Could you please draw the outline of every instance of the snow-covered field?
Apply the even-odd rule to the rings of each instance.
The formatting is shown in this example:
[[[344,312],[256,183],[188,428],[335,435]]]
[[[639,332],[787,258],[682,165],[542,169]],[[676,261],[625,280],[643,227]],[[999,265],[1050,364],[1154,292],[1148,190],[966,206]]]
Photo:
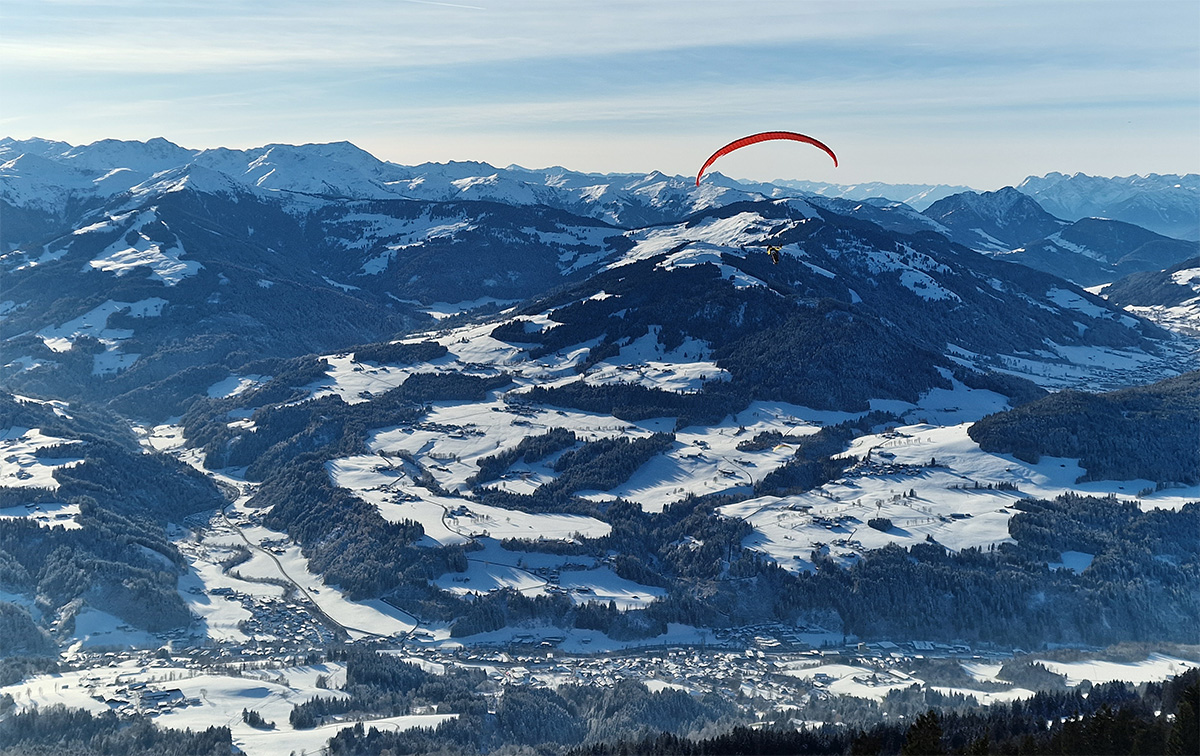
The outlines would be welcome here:
[[[433,582],[439,588],[459,595],[487,593],[496,589],[509,587],[531,596],[557,592],[567,595],[576,603],[594,601],[607,604],[611,601],[621,610],[642,608],[666,594],[662,589],[637,583],[617,576],[609,567],[601,565],[593,557],[556,555],[538,552],[513,551],[503,548],[495,539],[485,538],[477,541],[481,549],[468,552],[468,569],[461,573],[446,573]]]
[[[135,331],[128,329],[108,328],[108,320],[113,314],[127,312],[131,318],[159,317],[167,300],[157,297],[152,297],[134,302],[124,302],[109,300],[86,313],[60,325],[44,327],[37,334],[47,348],[55,352],[64,352],[72,348],[76,340],[83,336],[93,337],[105,346],[105,350],[93,356],[93,375],[111,374],[131,365],[139,358],[139,353],[126,353],[121,351],[122,342],[133,337]]]
[[[802,664],[785,666],[782,672],[786,675],[820,683],[832,694],[851,696],[880,701],[891,691],[906,688],[917,682],[912,677],[893,670],[880,670],[862,666],[843,664],[816,664],[812,666]]]
[[[35,488],[53,491],[59,489],[59,482],[52,476],[56,469],[73,466],[83,462],[82,457],[69,457],[53,458],[35,456],[39,450],[56,447],[71,447],[82,442],[49,436],[36,428],[11,427],[0,430],[0,485],[13,488]],[[42,512],[55,505],[43,505],[40,509],[20,507],[22,513],[17,513],[14,508],[0,510],[0,516],[34,516],[36,511]],[[66,512],[61,508],[55,510],[55,515]]]
[[[290,727],[289,716],[293,707],[316,696],[343,697],[347,695],[336,688],[344,682],[344,666],[334,663],[306,666],[246,670],[238,676],[209,673],[160,661],[150,667],[131,659],[113,667],[101,667],[33,677],[15,685],[0,688],[0,694],[12,694],[19,709],[44,708],[57,704],[98,713],[112,709],[148,714],[158,726],[199,731],[212,726],[229,726],[235,746],[251,756],[321,751],[329,738],[354,721],[335,723],[299,731]],[[433,727],[454,714],[425,714],[365,720],[364,726],[399,730],[417,727]],[[256,729],[241,721],[244,708],[258,713],[265,721],[274,723],[274,729]],[[317,684],[320,677],[327,679],[326,688]]]
[[[168,286],[173,286],[183,279],[196,274],[202,266],[197,261],[181,259],[185,252],[177,241],[163,242],[157,241],[145,232],[146,227],[160,226],[153,233],[159,237],[165,225],[158,216],[156,207],[142,212],[112,218],[105,224],[113,231],[123,226],[127,231],[88,263],[91,268],[121,276],[128,274],[140,268],[148,268],[151,277]],[[98,231],[104,229],[93,226],[88,231]]]
[[[44,502],[35,504],[0,508],[0,519],[17,518],[27,519],[36,522],[42,527],[62,527],[66,529],[73,529],[81,527],[76,519],[80,512],[78,504],[70,504],[62,502]],[[2,477],[0,481],[1,485],[11,485],[6,477]]]
[[[722,514],[745,519],[756,528],[743,545],[769,554],[784,567],[796,571],[811,569],[810,554],[815,548],[848,563],[865,551],[894,543],[905,547],[932,538],[953,551],[971,547],[986,548],[1009,540],[1007,524],[1015,502],[1027,497],[1052,498],[1066,492],[1127,497],[1154,485],[1149,481],[1075,483],[1084,473],[1077,460],[1045,457],[1035,466],[1010,456],[983,452],[968,435],[969,422],[945,427],[917,424],[856,438],[844,456],[860,460],[840,478],[803,494],[781,497],[765,496],[722,507]],[[1159,491],[1137,500],[1143,508],[1175,509],[1200,497],[1200,487]],[[869,519],[887,518],[893,525],[886,533],[867,526]],[[1070,568],[1086,567],[1079,556],[1055,566]],[[1001,490],[998,485],[1015,486],[1015,490]]]
[[[594,518],[579,515],[530,513],[493,507],[462,497],[437,495],[418,485],[399,459],[363,455],[337,460],[326,464],[334,482],[377,506],[382,516],[392,521],[413,520],[421,523],[427,537],[443,545],[462,544],[476,537],[569,540],[577,534],[593,538],[607,534],[612,529],[608,524]],[[433,457],[431,465],[435,473],[449,471],[449,461]],[[455,467],[467,468],[466,463],[458,462]],[[471,466],[468,473],[478,468]]]
[[[1065,675],[1068,686],[1077,686],[1086,680],[1096,684],[1112,681],[1123,681],[1137,684],[1164,680],[1200,666],[1200,660],[1189,660],[1163,654],[1156,653],[1139,662],[1116,662],[1093,660],[1066,662],[1038,660],[1054,673]]]
[[[310,387],[315,396],[334,392],[350,403],[390,390],[416,371],[462,371],[485,376],[504,370],[515,382],[482,402],[437,402],[420,425],[376,430],[368,439],[370,454],[335,460],[327,465],[334,482],[376,505],[386,519],[420,521],[431,541],[443,544],[465,543],[473,539],[594,537],[607,533],[608,525],[592,518],[550,514],[533,515],[484,507],[467,495],[481,459],[513,448],[525,437],[562,427],[585,441],[606,437],[640,438],[657,431],[675,431],[676,442],[613,490],[576,492],[597,501],[627,499],[654,513],[690,495],[747,492],[770,471],[785,463],[795,449],[785,441],[768,450],[743,452],[736,445],[767,430],[798,438],[857,415],[760,402],[714,426],[674,429],[673,417],[633,423],[574,410],[522,405],[520,399],[525,385],[555,386],[577,380],[578,351],[529,360],[520,349],[489,337],[492,324],[463,326],[430,335],[450,353],[418,368],[357,363],[350,356],[330,357],[329,377]],[[971,422],[1008,407],[1006,397],[951,381],[951,388],[929,390],[918,403],[875,401],[870,406],[902,416],[905,424],[891,432],[859,437],[845,455],[861,460],[836,481],[799,496],[753,498],[721,509],[724,515],[746,519],[756,528],[744,545],[767,553],[790,570],[810,569],[810,553],[816,548],[846,563],[865,551],[892,543],[908,546],[931,537],[950,549],[985,548],[1007,541],[1013,503],[1024,497],[1054,497],[1066,492],[1128,496],[1154,485],[1149,481],[1075,483],[1084,473],[1076,460],[1047,458],[1032,466],[1010,456],[983,453],[966,433]],[[582,373],[587,382],[625,381],[668,390],[691,390],[722,375],[702,342],[688,342],[667,355],[652,332]],[[1012,372],[1035,376],[1042,384],[1103,383],[1114,376],[1145,369],[1157,359],[1138,351],[1050,346],[1055,351],[1003,360]],[[536,593],[540,589],[524,575],[473,564],[467,574],[442,577],[439,586],[457,593],[478,593],[505,586]],[[491,486],[526,495],[556,477],[551,458],[514,464]],[[1161,491],[1139,500],[1143,507],[1177,508],[1200,496],[1200,487]],[[1056,303],[1092,318],[1104,312],[1069,292],[1054,292]],[[415,483],[421,475],[431,475],[447,494],[434,494]],[[873,517],[890,519],[893,525],[886,533],[866,526]],[[526,329],[544,328],[550,323],[546,315],[527,317]],[[656,231],[639,243],[655,251],[662,241]],[[1086,568],[1080,557],[1060,564],[1067,569]],[[975,356],[955,348],[955,358],[970,364]],[[753,224],[754,218],[740,218],[735,225]],[[722,234],[715,226],[702,233]]]

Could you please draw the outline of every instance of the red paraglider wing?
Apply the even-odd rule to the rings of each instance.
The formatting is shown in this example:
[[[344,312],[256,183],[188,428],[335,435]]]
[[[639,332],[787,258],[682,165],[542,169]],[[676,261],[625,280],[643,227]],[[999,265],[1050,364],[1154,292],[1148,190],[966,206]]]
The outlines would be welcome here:
[[[829,147],[814,138],[799,133],[784,131],[769,131],[747,136],[736,140],[717,150],[702,166],[697,176],[696,185],[699,186],[701,178],[710,165],[720,157],[743,147],[764,141],[775,140],[789,140],[803,142],[814,146],[822,150],[831,157],[836,168],[838,164],[837,157]]]

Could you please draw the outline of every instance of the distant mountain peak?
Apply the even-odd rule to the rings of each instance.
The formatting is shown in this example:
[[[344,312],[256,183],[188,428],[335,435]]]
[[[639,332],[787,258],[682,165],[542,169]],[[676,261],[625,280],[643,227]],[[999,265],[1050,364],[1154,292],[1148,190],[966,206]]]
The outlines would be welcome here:
[[[982,251],[1005,251],[1052,234],[1066,223],[1047,212],[1033,199],[1012,187],[1006,187],[990,192],[963,192],[939,200],[928,207],[923,214],[954,232],[955,240]]]

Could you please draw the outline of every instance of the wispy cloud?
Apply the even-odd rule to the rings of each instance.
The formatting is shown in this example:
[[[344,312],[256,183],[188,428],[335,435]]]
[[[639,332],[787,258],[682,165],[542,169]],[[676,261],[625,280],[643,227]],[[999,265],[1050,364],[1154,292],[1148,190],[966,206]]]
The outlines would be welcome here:
[[[357,2],[351,5],[315,1],[180,3],[135,2],[53,3],[8,0],[0,57],[8,66],[89,70],[195,72],[269,66],[422,67],[481,62],[623,55],[638,52],[769,47],[817,42],[855,44],[860,56],[888,64],[893,57],[911,58],[924,52],[936,59],[947,51],[969,52],[984,59],[996,54],[1059,60],[1076,56],[1115,55],[1130,59],[1194,50],[1195,25],[1187,25],[1189,3],[1040,3],[1034,4],[937,2],[897,3],[862,0],[840,3],[685,0],[582,2],[500,0],[486,7],[424,0]],[[1113,35],[1113,28],[1151,28],[1152,34]]]
[[[801,124],[841,138],[883,171],[929,166],[930,157],[894,147],[899,141],[940,157],[944,170],[1008,171],[1023,142],[1028,154],[1081,156],[1075,166],[1048,164],[1045,169],[1096,169],[1114,156],[1101,149],[1105,135],[1120,134],[1147,170],[1162,170],[1168,153],[1179,170],[1200,170],[1195,144],[1200,116],[1200,3],[1186,2],[938,2],[714,0],[479,0],[463,2],[371,0],[342,5],[315,0],[179,2],[59,2],[6,0],[0,64],[5,73],[4,125],[14,133],[64,138],[160,135],[244,146],[271,141],[346,139],[403,153],[473,148],[470,158],[493,159],[493,150],[530,165],[558,162],[603,169],[596,160],[640,159],[649,167],[687,172],[691,154],[711,142],[760,127]]]

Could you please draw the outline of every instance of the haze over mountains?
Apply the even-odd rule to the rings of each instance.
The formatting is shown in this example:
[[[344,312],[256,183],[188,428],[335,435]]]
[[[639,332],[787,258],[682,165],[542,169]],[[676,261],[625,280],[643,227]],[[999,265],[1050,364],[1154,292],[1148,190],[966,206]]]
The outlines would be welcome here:
[[[322,747],[343,715],[440,728],[409,752],[599,742],[601,728],[575,689],[542,690],[551,678],[607,690],[623,678],[631,725],[688,733],[717,721],[756,721],[782,699],[823,717],[830,686],[911,717],[940,680],[985,696],[1033,694],[979,666],[1054,644],[1192,643],[1200,609],[1194,588],[1200,576],[1200,451],[1189,443],[1200,424],[1200,262],[1182,196],[1196,195],[1196,176],[1098,179],[1052,175],[991,193],[920,185],[835,187],[660,175],[603,175],[469,163],[394,166],[346,143],[196,151],[164,141],[72,144],[0,140],[0,630],[0,656],[92,663],[89,649],[122,648],[121,664],[146,666],[132,649],[168,647],[163,665],[267,663],[263,678],[211,674],[168,700],[157,721],[196,728],[232,722],[232,741],[248,752]],[[634,661],[617,670],[595,654],[644,644],[714,647],[738,656],[739,689],[728,688],[730,659],[696,655],[668,679]],[[122,675],[79,673],[43,700],[25,667],[11,682],[14,698],[108,708]],[[329,645],[341,641],[377,643],[424,666]],[[857,641],[906,646],[901,656],[855,657]],[[567,729],[547,733],[529,723],[556,706]],[[800,655],[822,645],[844,649],[837,665]],[[256,697],[278,730],[238,711]],[[466,655],[500,645],[486,675]],[[919,672],[906,654],[947,656]],[[1077,216],[1104,207],[1125,219]],[[672,725],[657,713],[687,711]]]

